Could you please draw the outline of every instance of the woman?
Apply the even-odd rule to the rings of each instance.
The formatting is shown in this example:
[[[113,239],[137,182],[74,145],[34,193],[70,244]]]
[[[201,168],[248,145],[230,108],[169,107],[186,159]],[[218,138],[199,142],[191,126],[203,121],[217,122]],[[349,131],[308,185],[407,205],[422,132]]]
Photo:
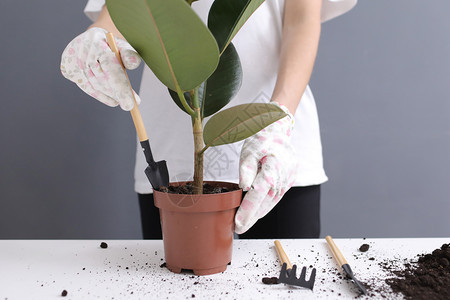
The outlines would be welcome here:
[[[211,148],[205,154],[205,180],[213,180],[237,182],[247,192],[235,218],[236,231],[243,238],[287,238],[318,237],[320,232],[320,185],[327,180],[323,167],[318,117],[313,96],[308,85],[316,56],[322,22],[348,11],[355,5],[357,0],[268,0],[263,3],[250,18],[233,40],[240,57],[243,71],[242,88],[228,106],[251,102],[275,102],[289,115],[243,142]],[[109,49],[106,43],[105,33],[109,31],[116,35],[124,64],[129,69],[138,68],[140,57],[117,30],[110,17],[103,0],[90,0],[84,11],[94,22],[87,31],[75,38],[65,49],[62,56],[61,68],[63,75],[96,99],[110,106],[120,105],[123,110],[130,110],[133,106],[133,99],[120,66],[114,63],[114,55]],[[193,167],[192,154],[187,154],[182,149],[194,149],[193,145],[190,120],[170,99],[166,87],[161,84],[148,67],[144,68],[139,96],[143,99],[140,107],[147,130],[150,134],[155,158],[167,160],[172,181],[191,180]],[[139,197],[144,238],[162,238],[158,210],[153,206],[151,186],[144,174],[146,163],[138,145],[135,173],[135,188]],[[213,0],[202,0],[193,3],[192,8],[205,20]]]

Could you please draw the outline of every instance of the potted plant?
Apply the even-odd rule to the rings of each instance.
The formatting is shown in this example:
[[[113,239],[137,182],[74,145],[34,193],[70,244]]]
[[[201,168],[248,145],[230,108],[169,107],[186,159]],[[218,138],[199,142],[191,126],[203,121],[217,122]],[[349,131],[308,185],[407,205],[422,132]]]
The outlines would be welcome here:
[[[140,55],[159,80],[166,86],[171,97],[178,106],[191,117],[194,142],[194,179],[192,183],[192,194],[177,194],[164,191],[154,191],[155,204],[160,210],[167,267],[174,272],[179,272],[183,269],[191,269],[198,275],[217,273],[225,270],[231,259],[235,212],[240,203],[242,192],[236,184],[221,182],[205,182],[211,187],[225,189],[224,193],[203,194],[203,154],[210,147],[236,142],[249,137],[274,122],[286,116],[285,112],[276,105],[264,103],[253,103],[241,105],[222,110],[238,92],[242,79],[242,72],[238,54],[231,41],[253,12],[262,4],[265,0],[215,0],[209,11],[207,26],[191,8],[192,0],[107,0],[106,5],[114,23],[121,33]],[[186,185],[186,182],[170,183],[174,186]],[[212,116],[204,126],[204,118]]]

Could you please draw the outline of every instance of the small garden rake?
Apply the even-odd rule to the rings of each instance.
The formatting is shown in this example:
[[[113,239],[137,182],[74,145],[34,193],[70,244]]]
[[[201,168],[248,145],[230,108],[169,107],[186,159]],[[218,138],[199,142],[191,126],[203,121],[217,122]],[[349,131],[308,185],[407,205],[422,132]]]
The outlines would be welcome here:
[[[314,283],[315,283],[316,270],[314,267],[311,273],[309,280],[306,280],[306,267],[303,267],[299,278],[297,278],[296,274],[297,266],[290,263],[290,261],[280,243],[277,239],[274,243],[275,243],[276,249],[280,259],[283,265],[278,279],[278,283],[284,283],[290,285],[306,288],[313,290]]]

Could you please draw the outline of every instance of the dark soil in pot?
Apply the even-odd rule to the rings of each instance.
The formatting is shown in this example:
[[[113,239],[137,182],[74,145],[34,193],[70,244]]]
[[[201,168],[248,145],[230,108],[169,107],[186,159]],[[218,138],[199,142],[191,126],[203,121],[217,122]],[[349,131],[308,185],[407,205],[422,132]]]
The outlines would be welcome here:
[[[162,186],[159,190],[161,192],[179,194],[194,194],[194,191],[192,182],[187,182],[187,183],[179,185],[169,185],[169,187]],[[224,193],[240,189],[236,186],[234,186],[230,187],[229,185],[223,186],[217,185],[213,185],[208,183],[204,183],[203,188],[203,194],[211,194]]]

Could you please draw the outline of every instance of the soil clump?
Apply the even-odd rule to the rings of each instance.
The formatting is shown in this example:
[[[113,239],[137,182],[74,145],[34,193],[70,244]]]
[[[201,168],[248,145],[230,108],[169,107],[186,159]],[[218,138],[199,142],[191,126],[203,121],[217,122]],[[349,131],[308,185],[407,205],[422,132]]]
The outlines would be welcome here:
[[[368,244],[364,244],[360,246],[359,251],[363,252],[367,252],[368,251],[370,246]]]
[[[278,284],[279,282],[278,283],[278,278],[276,277],[265,277],[261,279],[264,284]]]

